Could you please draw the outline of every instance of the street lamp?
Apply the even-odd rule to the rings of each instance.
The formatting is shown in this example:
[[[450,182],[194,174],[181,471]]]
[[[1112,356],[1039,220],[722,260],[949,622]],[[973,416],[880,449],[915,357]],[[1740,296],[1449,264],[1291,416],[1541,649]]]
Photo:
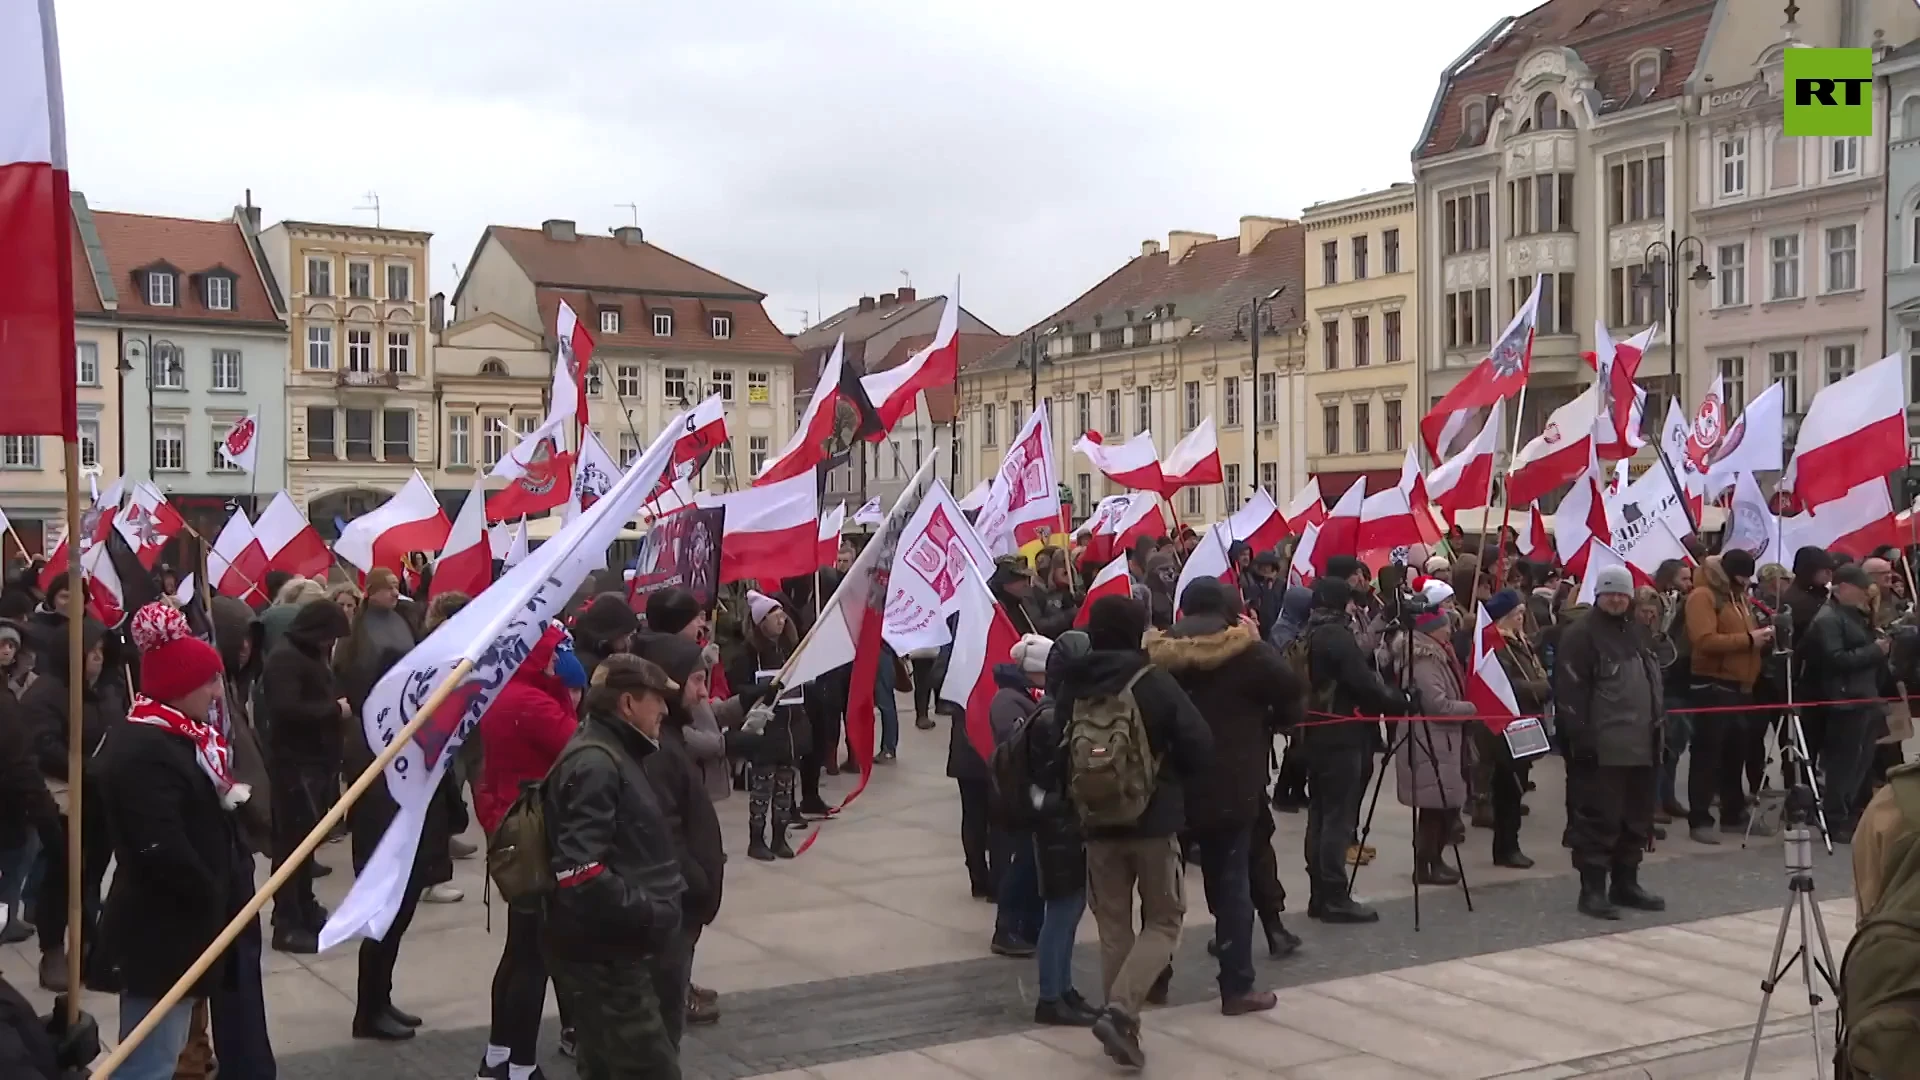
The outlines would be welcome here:
[[[1284,284],[1264,296],[1242,305],[1236,314],[1234,337],[1239,338],[1245,334],[1249,341],[1252,377],[1252,396],[1255,414],[1251,472],[1249,491],[1258,487],[1260,483],[1259,405],[1261,400],[1259,358],[1263,328],[1260,319],[1262,308],[1266,310],[1269,326],[1272,318],[1272,304],[1286,291]]]
[[[1060,327],[1056,324],[1042,331],[1037,327],[1027,331],[1023,338],[1022,354],[1015,367],[1030,370],[1030,398],[1035,408],[1040,404],[1039,384],[1039,370],[1042,365],[1052,367],[1053,361],[1045,352],[1046,341],[1058,333]],[[1016,423],[1024,423],[1023,418],[1015,418]]]
[[[184,374],[184,366],[179,359],[179,348],[166,339],[154,339],[150,332],[142,338],[129,341],[123,354],[119,370],[123,373],[132,369],[134,360],[142,362],[146,370],[148,437],[149,480],[153,482],[156,478],[154,435],[154,416],[157,363],[165,365],[165,374]],[[120,443],[124,455],[124,407],[122,411]],[[121,464],[124,471],[126,462],[123,455]],[[121,389],[124,396],[124,376]]]
[[[1690,234],[1683,237],[1671,229],[1667,239],[1652,241],[1643,252],[1643,269],[1635,283],[1635,290],[1649,295],[1657,285],[1665,285],[1670,368],[1670,396],[1679,397],[1682,388],[1678,370],[1678,358],[1681,350],[1678,329],[1678,311],[1682,280],[1680,264],[1690,253],[1695,266],[1684,278],[1702,288],[1715,277],[1704,261],[1704,241]],[[1676,491],[1682,490],[1678,473],[1666,454],[1663,440],[1655,440],[1655,449],[1660,461]],[[1698,529],[1691,510],[1683,498],[1682,505],[1690,525]],[[1654,275],[1653,267],[1655,258],[1660,259],[1664,281]],[[1648,410],[1656,414],[1656,423],[1663,426],[1666,413]]]

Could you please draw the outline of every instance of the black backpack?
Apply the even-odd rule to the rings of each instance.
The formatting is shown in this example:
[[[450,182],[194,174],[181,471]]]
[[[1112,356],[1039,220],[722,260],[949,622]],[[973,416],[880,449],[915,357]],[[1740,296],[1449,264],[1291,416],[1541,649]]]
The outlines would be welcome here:
[[[1028,793],[1032,778],[1030,743],[1034,721],[1044,712],[1050,716],[1054,708],[1053,698],[1045,697],[1017,722],[1009,736],[995,748],[988,762],[990,789],[990,812],[1003,827],[1018,827],[1033,816],[1034,810]]]

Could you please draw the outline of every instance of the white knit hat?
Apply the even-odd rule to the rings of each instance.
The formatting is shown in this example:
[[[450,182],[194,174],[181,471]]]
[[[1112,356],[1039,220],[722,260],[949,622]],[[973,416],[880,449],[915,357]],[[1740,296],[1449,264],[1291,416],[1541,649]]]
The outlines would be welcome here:
[[[748,590],[747,599],[752,621],[756,624],[763,622],[771,613],[777,610],[782,610],[779,602],[755,590]]]
[[[1049,656],[1054,646],[1053,640],[1042,635],[1031,633],[1023,636],[1013,647],[1010,656],[1011,661],[1016,664],[1025,672],[1032,674],[1045,674]]]

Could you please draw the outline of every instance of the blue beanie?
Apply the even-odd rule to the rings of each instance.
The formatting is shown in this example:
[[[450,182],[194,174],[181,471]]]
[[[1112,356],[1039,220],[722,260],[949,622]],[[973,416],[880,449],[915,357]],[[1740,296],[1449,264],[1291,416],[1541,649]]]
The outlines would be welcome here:
[[[586,671],[570,643],[563,643],[555,649],[553,662],[554,674],[570,689],[584,690],[589,684]]]
[[[1516,590],[1505,589],[1496,593],[1486,601],[1484,605],[1490,619],[1496,622],[1503,618],[1522,604],[1522,598]]]

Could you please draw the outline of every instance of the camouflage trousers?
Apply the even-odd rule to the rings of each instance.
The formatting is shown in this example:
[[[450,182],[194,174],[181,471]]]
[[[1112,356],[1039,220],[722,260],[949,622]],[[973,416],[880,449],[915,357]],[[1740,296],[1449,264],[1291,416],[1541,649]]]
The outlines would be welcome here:
[[[560,1006],[573,1021],[576,1035],[575,1071],[580,1080],[680,1080],[679,1054],[662,1014],[652,961],[633,959],[580,961],[549,955],[546,960]]]

